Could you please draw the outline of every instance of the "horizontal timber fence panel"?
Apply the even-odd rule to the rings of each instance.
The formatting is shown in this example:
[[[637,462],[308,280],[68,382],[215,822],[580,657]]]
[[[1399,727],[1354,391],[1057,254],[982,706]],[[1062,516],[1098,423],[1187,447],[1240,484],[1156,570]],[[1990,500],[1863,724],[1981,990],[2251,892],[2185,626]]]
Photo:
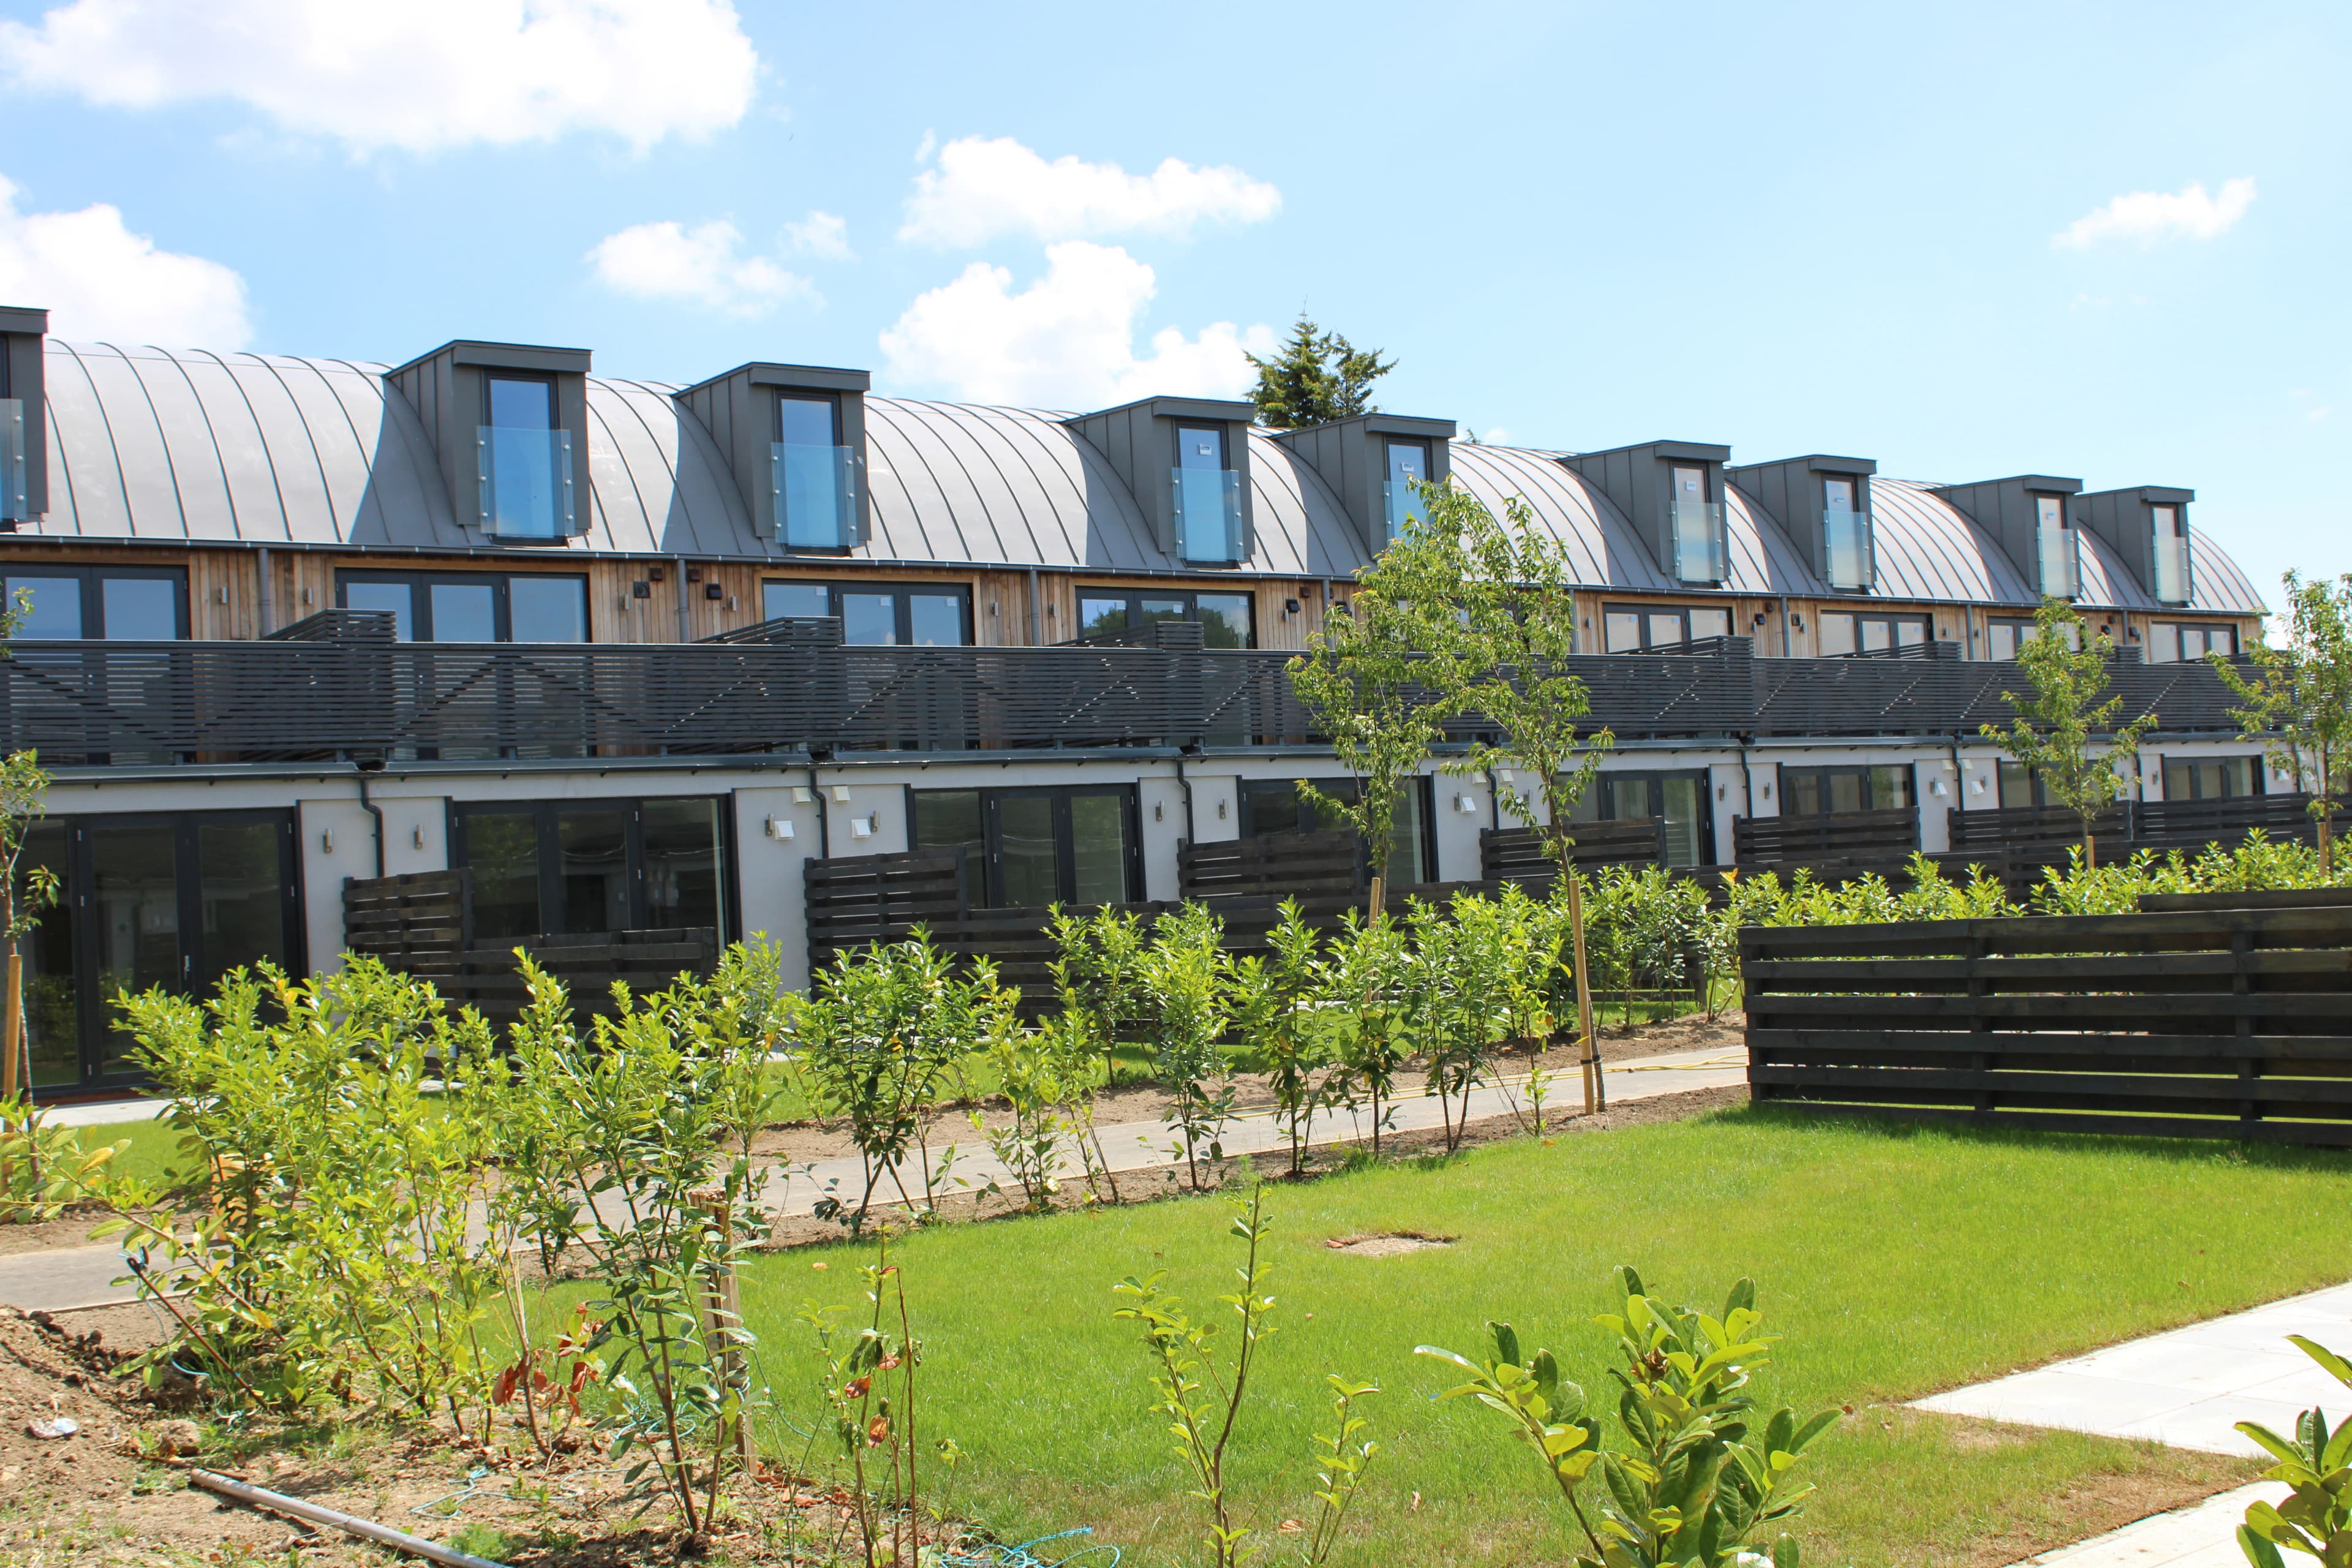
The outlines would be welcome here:
[[[374,879],[346,879],[342,889],[345,949],[354,953],[377,958],[393,970],[438,981],[456,977],[460,954],[470,945],[470,872],[460,869],[414,873]]]
[[[441,990],[453,1000],[476,1007],[500,1033],[520,1016],[530,997],[514,950],[527,950],[535,964],[565,985],[575,1019],[614,1015],[613,983],[625,981],[636,994],[667,989],[682,973],[705,979],[714,971],[719,950],[716,930],[706,927],[627,930],[593,934],[538,935],[477,944],[458,956],[457,976]]]
[[[2144,1134],[2233,1137],[2352,1147],[2352,901],[2331,890],[2315,895],[2198,895],[2198,906],[2089,917],[2028,917],[1835,927],[1744,929],[1740,943],[1752,1093],[1756,1100],[1821,1112]]]
[[[1761,868],[1789,863],[1822,867],[1854,862],[1899,865],[1920,847],[1918,814],[1915,806],[1890,809],[1764,817],[1740,816],[1734,818],[1735,860],[1741,868]]]
[[[1574,823],[1570,826],[1572,860],[1579,869],[1589,874],[1613,865],[1636,868],[1663,864],[1665,858],[1664,819],[1655,816]],[[1546,837],[1529,828],[1488,828],[1480,832],[1481,870],[1484,880],[1517,882],[1538,893],[1558,878],[1559,862]]]
[[[1364,885],[1363,860],[1359,836],[1351,829],[1274,834],[1213,843],[1189,845],[1178,851],[1179,888],[1183,898],[1205,900],[1244,896],[1351,897],[1360,895]]]
[[[1203,648],[1160,637],[1150,646],[954,647],[844,645],[829,623],[751,640],[684,644],[424,644],[394,640],[388,616],[333,611],[260,641],[26,642],[0,665],[0,746],[37,749],[49,766],[132,761],[244,762],[392,756],[485,759],[787,751],[996,751],[1032,748],[1301,744],[1314,740],[1312,717],[1291,690],[1287,653]],[[1590,725],[1627,739],[1731,735],[1948,734],[2011,717],[2000,692],[2020,684],[2013,665],[1989,662],[1755,658],[1749,639],[1727,637],[1690,653],[1572,656],[1561,664],[1591,690]],[[2169,730],[2237,731],[2231,692],[2205,665],[2117,665],[2109,673],[2129,715],[2158,708]],[[1485,733],[1484,719],[1470,713],[1446,725],[1456,741]]]

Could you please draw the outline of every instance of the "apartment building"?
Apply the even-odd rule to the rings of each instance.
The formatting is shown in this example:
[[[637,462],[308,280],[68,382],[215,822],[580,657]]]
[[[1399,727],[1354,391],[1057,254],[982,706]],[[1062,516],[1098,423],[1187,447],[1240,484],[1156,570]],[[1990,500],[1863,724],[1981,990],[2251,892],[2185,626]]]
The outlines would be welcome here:
[[[102,1001],[120,984],[198,987],[255,958],[331,966],[341,951],[343,880],[457,866],[471,870],[476,940],[689,924],[774,936],[800,978],[804,861],[962,844],[984,905],[1173,898],[1178,847],[1300,826],[1296,779],[1334,776],[1281,671],[1412,509],[1415,480],[1458,484],[1498,511],[1517,499],[1571,553],[1596,714],[1621,737],[1591,811],[1663,819],[1671,862],[1727,862],[1737,817],[1915,807],[1921,847],[1944,847],[1947,812],[2030,805],[2034,785],[1979,741],[2042,593],[2070,598],[2126,650],[2118,679],[2163,717],[2136,788],[2150,801],[2285,789],[2237,731],[2205,653],[2237,654],[2260,633],[2263,600],[2218,543],[2191,525],[2192,490],[2027,474],[1958,483],[1889,479],[1868,458],[1810,455],[1754,463],[1697,440],[1573,453],[1470,443],[1449,419],[1379,414],[1301,432],[1256,427],[1248,403],[1164,396],[1080,414],[876,397],[864,371],[753,361],[686,387],[594,375],[589,351],[458,340],[402,365],[62,342],[36,309],[0,309],[0,575],[31,605],[0,681],[5,745],[37,747],[58,781],[28,857],[57,870],[68,895],[28,944],[37,1080],[50,1090],[104,1086],[124,1065]],[[1431,774],[1402,817],[1399,880],[1475,878],[1480,831],[1503,825],[1488,781]]]

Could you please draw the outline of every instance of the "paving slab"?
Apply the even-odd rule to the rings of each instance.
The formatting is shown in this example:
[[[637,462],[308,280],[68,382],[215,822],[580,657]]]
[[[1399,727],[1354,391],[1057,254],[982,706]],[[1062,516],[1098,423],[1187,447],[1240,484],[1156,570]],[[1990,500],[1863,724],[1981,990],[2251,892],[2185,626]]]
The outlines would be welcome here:
[[[108,1244],[53,1248],[0,1258],[0,1301],[25,1310],[67,1310],[135,1300],[135,1289],[116,1282],[128,1273],[118,1246]],[[1696,1089],[1745,1084],[1745,1047],[1677,1052],[1605,1066],[1604,1089],[1612,1105]],[[766,1207],[788,1215],[805,1215],[829,1192],[853,1201],[864,1186],[865,1167],[855,1156],[826,1159],[799,1168],[772,1163],[766,1168],[761,1200]],[[1182,1163],[1176,1129],[1163,1123],[1139,1121],[1102,1126],[1097,1131],[1114,1174],[1164,1173]],[[943,1122],[938,1135],[965,1134],[925,1148],[924,1157],[935,1173],[951,1145],[957,1153],[946,1173],[945,1194],[985,1189],[992,1179],[1013,1186],[1012,1173],[989,1154],[984,1141],[965,1123]],[[1220,1140],[1226,1157],[1270,1152],[1286,1146],[1271,1110],[1256,1110],[1234,1119]],[[1525,1075],[1509,1075],[1472,1092],[1468,1114],[1474,1121],[1523,1111]],[[1319,1146],[1370,1138],[1369,1114],[1339,1112],[1318,1117],[1309,1128],[1309,1142]],[[1433,1130],[1442,1124],[1436,1100],[1412,1093],[1393,1102],[1389,1131]],[[1549,1093],[1549,1114],[1580,1105],[1581,1087],[1574,1073],[1554,1076]],[[910,1192],[920,1193],[924,1167],[910,1163],[904,1180]],[[1065,1151],[1065,1169],[1076,1176],[1079,1164],[1074,1149]],[[877,1191],[877,1201],[897,1192],[887,1179]]]
[[[2352,1351],[2352,1284],[2328,1288],[1915,1402],[1915,1408],[2166,1444],[2206,1452],[2260,1457],[2262,1449],[2233,1428],[2239,1421],[2256,1421],[2290,1433],[2297,1414],[2315,1405],[2345,1405],[2352,1394],[2286,1342],[2285,1335],[2297,1332],[2338,1351]]]
[[[2112,1532],[2031,1558],[2017,1568],[2244,1568],[2244,1560],[2234,1536],[2248,1504],[2256,1500],[2276,1501],[2286,1489],[2276,1482],[2262,1482],[2225,1492],[2188,1508],[2144,1519]]]

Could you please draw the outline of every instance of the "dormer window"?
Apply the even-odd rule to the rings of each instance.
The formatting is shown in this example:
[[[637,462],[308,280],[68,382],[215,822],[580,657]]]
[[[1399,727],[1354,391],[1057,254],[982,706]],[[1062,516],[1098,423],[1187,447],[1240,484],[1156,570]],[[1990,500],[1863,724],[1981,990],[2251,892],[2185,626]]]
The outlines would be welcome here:
[[[1823,477],[1822,510],[1821,514],[1822,576],[1832,589],[1867,590],[1874,584],[1874,544],[1871,517],[1861,499],[1861,479],[1852,475],[1827,475]]]
[[[785,390],[778,394],[776,434],[772,460],[772,521],[776,540],[789,549],[845,551],[856,543],[858,511],[856,452],[842,440],[840,399],[837,395]]]
[[[47,329],[46,310],[0,306],[0,531],[13,531],[19,524],[36,519],[47,510],[47,465],[44,440],[44,341]]]
[[[2152,542],[2153,595],[2158,601],[2168,604],[2186,604],[2192,598],[2189,541],[2180,509],[2175,505],[2152,505],[2149,510]]]
[[[1177,461],[1171,474],[1177,553],[1182,561],[1206,564],[1234,564],[1244,556],[1239,472],[1227,464],[1225,430],[1223,426],[1180,424],[1176,429]]]
[[[26,454],[26,425],[24,402],[11,395],[5,346],[0,346],[0,523],[14,523],[30,519]]]
[[[2073,599],[2081,594],[2076,536],[2066,517],[2064,497],[2040,493],[2033,497],[2035,509],[2035,557],[2038,572],[2037,590],[2046,597]]]
[[[1423,505],[1418,486],[1431,479],[1429,446],[1425,441],[1389,439],[1386,443],[1386,479],[1383,488],[1383,501],[1388,537],[1394,540],[1421,520]]]
[[[572,537],[577,531],[572,434],[560,427],[552,378],[493,371],[486,376],[486,422],[478,429],[479,517],[481,526],[492,535],[508,540],[558,540]]]
[[[1688,583],[1717,583],[1727,577],[1727,552],[1721,500],[1709,498],[1708,470],[1705,466],[1675,464],[1671,471],[1671,491],[1668,503],[1673,552],[1672,572],[1677,580]]]

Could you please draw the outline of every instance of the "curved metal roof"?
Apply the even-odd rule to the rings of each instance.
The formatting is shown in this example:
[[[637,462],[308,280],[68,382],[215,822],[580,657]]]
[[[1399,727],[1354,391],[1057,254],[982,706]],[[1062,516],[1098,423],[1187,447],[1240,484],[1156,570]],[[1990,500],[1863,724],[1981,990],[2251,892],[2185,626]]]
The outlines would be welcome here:
[[[486,547],[457,520],[424,426],[404,398],[390,395],[383,365],[332,360],[48,341],[46,358],[50,511],[24,531],[33,536],[457,552]],[[873,536],[854,556],[878,561],[1160,573],[1189,571],[1158,546],[1139,506],[1105,458],[1053,412],[868,396],[865,403]],[[587,385],[590,521],[578,552],[783,559],[754,524],[718,445],[664,384],[590,377]],[[1565,547],[1580,583],[1642,593],[1693,593],[1665,574],[1616,507],[1551,451],[1454,443],[1450,460],[1455,479],[1494,510],[1517,497]],[[2032,605],[2033,594],[1991,540],[1922,483],[1874,478],[1880,599]],[[1362,542],[1330,486],[1286,445],[1254,429],[1249,439],[1255,544],[1242,574],[1345,578],[1366,563]],[[1784,532],[1737,486],[1727,488],[1732,592],[1806,596],[1827,594]],[[2207,535],[2192,532],[2196,609],[2256,615],[2264,607],[2242,572]],[[2095,536],[2082,536],[2085,604],[2158,610]]]

